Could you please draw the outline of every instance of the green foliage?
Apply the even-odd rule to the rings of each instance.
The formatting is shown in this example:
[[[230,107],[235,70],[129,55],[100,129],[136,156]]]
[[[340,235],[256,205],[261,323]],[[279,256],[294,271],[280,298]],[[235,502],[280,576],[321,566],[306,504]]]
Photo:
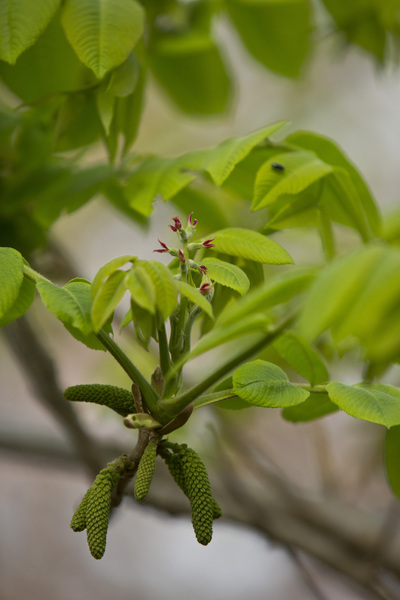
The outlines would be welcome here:
[[[230,288],[236,291],[242,295],[246,294],[250,286],[250,282],[245,272],[237,266],[228,262],[215,258],[206,258],[202,260],[202,264],[207,268],[207,275],[212,280],[222,285]]]
[[[391,248],[378,243],[355,250],[333,261],[323,269],[311,287],[299,320],[300,331],[309,339],[314,339],[326,329],[330,327],[336,341],[352,335],[361,342],[367,356],[371,361],[386,364],[398,356],[399,349],[400,317],[398,310],[400,295],[400,281],[394,274],[400,270],[400,254],[398,248]]]
[[[0,248],[0,318],[3,319],[12,308],[18,298],[23,279],[23,259],[19,252],[11,248]]]
[[[79,59],[94,72],[96,76],[100,79],[110,70],[123,62],[143,33],[143,8],[134,0],[104,0],[97,2],[90,0],[67,0],[64,7],[62,21],[67,36]]]
[[[154,474],[158,440],[154,437],[150,439],[141,459],[138,468],[135,482],[134,493],[136,500],[142,501],[147,497]]]
[[[361,383],[353,386],[346,385],[338,382],[331,382],[326,386],[330,399],[342,410],[354,417],[383,425],[389,428],[400,424],[400,390],[392,386],[378,383],[374,384]]]
[[[21,53],[33,44],[45,28],[51,19],[60,4],[60,0],[37,0],[33,3],[28,0],[15,0],[14,2],[8,3],[2,3],[0,10],[0,59],[4,60],[13,65]]]
[[[263,0],[227,0],[226,5],[230,16],[243,42],[249,51],[256,59],[273,72],[289,77],[297,77],[307,56],[310,44],[311,24],[311,7],[308,0],[283,0],[279,1]]]
[[[68,400],[78,402],[84,402],[95,403],[100,405],[109,407],[122,416],[125,416],[136,411],[133,397],[130,391],[116,386],[99,384],[86,384],[68,387],[64,392],[64,397]]]
[[[274,364],[260,360],[256,360],[243,365],[236,370],[233,375],[233,392],[238,395],[241,399],[252,405],[275,408],[280,407],[292,406],[301,403],[309,397],[309,392],[290,383],[288,378],[284,371]]]
[[[226,254],[266,264],[283,264],[294,263],[289,254],[279,244],[257,232],[241,228],[228,228],[213,233],[211,237],[216,237],[215,244],[216,251]]]
[[[211,318],[213,318],[213,312],[212,307],[210,303],[199,291],[183,281],[176,281],[179,293],[190,301],[198,306]]]
[[[296,333],[289,331],[275,341],[273,345],[284,360],[295,370],[313,385],[326,382],[329,378],[329,374],[327,370],[326,366],[318,353],[303,337]]]
[[[286,420],[293,423],[304,422],[308,422],[325,416],[335,412],[338,410],[338,406],[331,401],[326,393],[315,393],[311,392],[309,397],[303,402],[297,405],[284,408],[282,411],[282,417]]]

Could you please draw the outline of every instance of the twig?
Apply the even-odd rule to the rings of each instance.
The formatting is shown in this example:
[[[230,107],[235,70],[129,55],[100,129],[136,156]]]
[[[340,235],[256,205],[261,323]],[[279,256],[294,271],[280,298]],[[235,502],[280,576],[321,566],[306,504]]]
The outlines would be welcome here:
[[[290,546],[285,549],[296,566],[301,575],[303,580],[313,596],[318,600],[329,600],[327,596],[323,594],[309,571],[306,567],[301,559],[297,550]]]
[[[28,318],[24,316],[2,329],[8,344],[31,386],[36,396],[58,421],[71,439],[78,454],[82,461],[89,469],[92,475],[97,473],[102,466],[102,453],[95,441],[87,434],[80,422],[72,406],[63,396],[54,362],[29,323]]]

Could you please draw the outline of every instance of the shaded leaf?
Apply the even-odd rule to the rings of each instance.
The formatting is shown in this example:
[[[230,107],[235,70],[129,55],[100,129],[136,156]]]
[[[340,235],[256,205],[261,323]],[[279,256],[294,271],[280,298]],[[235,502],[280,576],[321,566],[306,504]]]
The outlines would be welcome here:
[[[254,195],[252,209],[254,211],[274,203],[282,196],[287,194],[296,195],[306,189],[314,183],[332,172],[332,166],[327,164],[319,159],[313,152],[303,151],[296,151],[277,155],[265,163],[260,169],[257,174],[254,191]],[[275,163],[283,166],[283,170],[274,168]]]
[[[400,463],[399,459],[400,453],[400,425],[393,426],[387,431],[385,439],[385,461],[387,477],[391,488],[396,496],[400,498]]]
[[[23,280],[23,268],[24,264],[21,254],[16,250],[12,248],[0,247],[0,318],[2,319],[12,308],[18,297]]]
[[[31,305],[34,299],[35,291],[35,284],[31,281],[24,277],[24,278],[20,287],[18,295],[15,301],[11,307],[4,316],[0,320],[0,327],[4,326],[10,323],[25,314]],[[1,274],[0,277],[1,280]]]
[[[136,262],[136,257],[129,255],[122,255],[124,256],[117,257],[109,261],[99,269],[95,276],[91,287],[91,291],[92,299],[94,299],[106,279],[115,271],[121,267],[129,262]]]
[[[273,343],[274,347],[284,360],[313,386],[325,382],[330,378],[325,364],[316,350],[312,347],[308,341],[298,334],[294,332],[286,332]]]
[[[99,331],[111,316],[119,303],[122,299],[127,289],[126,282],[126,271],[115,270],[105,281],[96,294],[93,300],[91,310],[91,314],[93,326],[95,332]]]
[[[330,401],[327,394],[315,393],[311,392],[309,398],[300,404],[291,407],[287,407],[282,410],[282,417],[286,420],[294,423],[303,422],[308,422],[322,417],[332,413],[338,411],[337,405]]]

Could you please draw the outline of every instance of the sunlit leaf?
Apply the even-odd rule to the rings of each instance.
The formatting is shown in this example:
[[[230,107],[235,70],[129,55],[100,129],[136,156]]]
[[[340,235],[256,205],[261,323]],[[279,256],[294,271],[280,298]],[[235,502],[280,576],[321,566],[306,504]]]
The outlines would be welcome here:
[[[389,427],[400,425],[400,389],[389,385],[379,384],[365,384],[361,383],[353,386],[346,385],[338,382],[330,382],[326,388],[332,401],[339,406],[340,409],[346,412],[353,417],[369,421]]]
[[[249,279],[242,269],[235,265],[216,258],[206,258],[202,260],[202,265],[206,266],[207,270],[207,276],[217,283],[230,288],[238,292],[243,295],[248,291],[250,284]]]

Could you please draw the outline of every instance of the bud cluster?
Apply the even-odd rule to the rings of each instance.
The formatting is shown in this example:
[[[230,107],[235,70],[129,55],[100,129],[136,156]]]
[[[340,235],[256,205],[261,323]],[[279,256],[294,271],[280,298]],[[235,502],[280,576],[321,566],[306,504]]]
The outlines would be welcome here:
[[[174,223],[168,227],[177,234],[179,241],[183,244],[187,254],[180,248],[172,248],[158,238],[161,248],[155,249],[154,252],[163,253],[167,253],[180,260],[181,276],[189,269],[197,270],[203,277],[206,277],[206,267],[197,263],[188,256],[191,252],[196,252],[201,249],[206,248],[212,248],[216,245],[212,243],[215,238],[208,239],[203,242],[188,243],[188,240],[192,237],[195,232],[197,223],[197,219],[193,219],[193,213],[190,213],[187,219],[187,226],[184,228],[179,218],[174,216],[172,219]],[[199,291],[210,299],[209,295],[213,290],[212,282],[207,277],[200,286]]]

